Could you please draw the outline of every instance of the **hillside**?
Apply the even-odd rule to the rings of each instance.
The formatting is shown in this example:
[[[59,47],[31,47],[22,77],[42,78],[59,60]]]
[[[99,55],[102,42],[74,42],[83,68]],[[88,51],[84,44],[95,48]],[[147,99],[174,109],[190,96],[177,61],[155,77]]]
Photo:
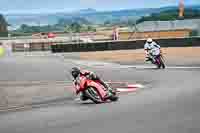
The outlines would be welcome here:
[[[3,36],[7,36],[8,34],[7,25],[8,27],[8,25],[3,15],[1,13],[0,16],[0,36],[2,37]]]
[[[95,24],[102,24],[107,21],[114,22],[118,22],[122,20],[128,20],[126,19],[136,20],[142,17],[143,16],[147,16],[149,15],[167,11],[170,10],[175,10],[178,8],[176,7],[173,6],[169,7],[157,8],[137,9],[131,9],[115,11],[108,11],[100,12],[90,8],[88,9],[83,9],[78,11],[70,12],[45,13],[37,14],[6,14],[5,16],[8,23],[12,25],[12,28],[18,27],[23,24],[32,25],[52,25],[56,24],[61,20],[65,20],[76,21],[78,17],[79,18],[83,19],[88,22]],[[189,6],[186,8],[191,9],[200,10],[200,6],[196,5],[192,6]]]
[[[161,13],[152,13],[151,15],[147,16],[145,16],[141,18],[138,21],[137,19],[137,23],[140,23],[146,21],[170,21],[178,19],[196,19],[200,18],[200,10],[198,9],[191,8],[187,8],[185,9],[184,18],[179,18],[179,12],[178,8],[174,9],[171,9],[164,11],[159,12]]]

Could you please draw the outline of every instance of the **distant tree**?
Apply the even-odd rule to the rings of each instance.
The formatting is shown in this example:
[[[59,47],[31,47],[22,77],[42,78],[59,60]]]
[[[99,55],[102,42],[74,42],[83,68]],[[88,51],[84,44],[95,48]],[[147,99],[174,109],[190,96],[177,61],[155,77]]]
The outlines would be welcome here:
[[[37,26],[31,26],[24,24],[23,24],[15,31],[22,33],[31,33],[40,32],[44,32],[59,31],[64,29],[62,28],[61,28],[57,25],[51,25]]]
[[[71,27],[69,26],[71,25],[66,25],[64,28],[64,32],[69,33],[73,32],[72,31]]]
[[[5,19],[3,15],[1,13],[0,16],[0,36],[8,36],[8,29],[7,28],[8,24]]]
[[[104,22],[104,25],[110,25],[111,23],[111,21],[107,20]]]
[[[82,25],[78,23],[73,23],[69,25],[66,25],[64,28],[64,32],[68,33],[72,33],[85,32],[96,31],[96,30],[93,26],[87,25]]]
[[[29,30],[29,26],[25,24],[23,24],[20,26],[20,30],[24,32],[27,32]]]
[[[59,19],[57,25],[65,27],[66,25],[70,25],[74,23],[84,24],[89,25],[87,24],[91,24],[88,20],[82,17],[72,17],[68,18],[63,18]]]
[[[80,32],[82,27],[81,26],[79,23],[75,22],[76,23],[73,23],[69,26],[71,27],[73,32],[78,33]]]
[[[87,29],[87,31],[96,31],[96,29],[94,27],[90,26],[88,26]]]

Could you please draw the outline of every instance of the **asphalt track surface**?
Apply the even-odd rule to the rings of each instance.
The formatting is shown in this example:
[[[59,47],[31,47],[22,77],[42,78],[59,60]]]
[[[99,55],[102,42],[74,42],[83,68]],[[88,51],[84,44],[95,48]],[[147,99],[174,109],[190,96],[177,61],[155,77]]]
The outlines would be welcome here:
[[[84,103],[84,104],[78,101],[72,100],[63,101],[55,105],[16,112],[13,112],[0,114],[0,133],[77,133],[81,132],[88,133],[140,133],[200,133],[200,89],[199,85],[200,81],[200,68],[178,68],[174,67],[170,69],[158,70],[151,67],[152,66],[137,69],[136,67],[113,67],[112,66],[96,67],[91,65],[87,68],[94,70],[107,80],[120,81],[126,81],[143,84],[146,87],[136,93],[122,94],[118,102],[95,105],[90,102]],[[32,57],[30,58],[19,59],[12,58],[0,60],[1,66],[0,72],[1,72],[0,80],[3,81],[51,81],[70,80],[70,77],[66,73],[71,67],[75,65],[72,60],[66,60],[64,61],[60,58],[55,57],[50,59],[45,57],[41,58]]]

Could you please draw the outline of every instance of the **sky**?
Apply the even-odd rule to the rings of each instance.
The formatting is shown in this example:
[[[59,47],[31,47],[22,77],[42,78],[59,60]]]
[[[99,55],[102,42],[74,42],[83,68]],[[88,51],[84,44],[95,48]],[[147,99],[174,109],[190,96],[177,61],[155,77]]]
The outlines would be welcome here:
[[[113,10],[128,9],[149,8],[156,8],[161,7],[174,5],[178,5],[178,0],[0,0],[0,12],[7,13],[29,13],[31,12],[35,13],[48,12],[67,11],[67,12],[81,10],[79,9],[93,8],[99,11],[106,11]],[[200,0],[184,0],[186,5],[200,5]]]

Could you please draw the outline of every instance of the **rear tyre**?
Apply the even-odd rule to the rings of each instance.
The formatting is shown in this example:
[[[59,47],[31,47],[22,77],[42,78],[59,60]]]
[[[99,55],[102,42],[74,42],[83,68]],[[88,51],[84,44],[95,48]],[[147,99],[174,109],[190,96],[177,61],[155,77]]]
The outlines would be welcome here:
[[[99,104],[103,102],[97,90],[95,89],[97,88],[92,87],[88,87],[85,92],[86,94],[87,96],[88,94],[88,98],[94,102],[94,103]]]

